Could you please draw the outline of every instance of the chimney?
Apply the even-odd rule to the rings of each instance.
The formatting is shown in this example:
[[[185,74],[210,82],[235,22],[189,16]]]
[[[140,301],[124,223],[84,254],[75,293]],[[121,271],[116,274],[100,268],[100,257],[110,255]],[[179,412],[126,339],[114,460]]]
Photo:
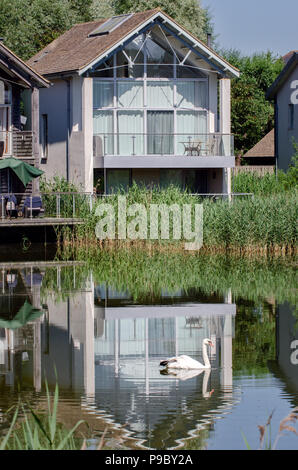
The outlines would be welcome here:
[[[208,32],[207,33],[207,46],[211,48],[211,45],[212,33]]]

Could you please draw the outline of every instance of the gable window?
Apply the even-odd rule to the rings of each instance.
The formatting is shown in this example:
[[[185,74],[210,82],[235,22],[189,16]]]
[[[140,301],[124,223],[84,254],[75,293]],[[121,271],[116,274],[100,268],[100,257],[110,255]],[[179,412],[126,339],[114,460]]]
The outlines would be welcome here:
[[[104,78],[98,75],[97,71],[93,73],[93,131],[96,143],[96,155],[172,155],[178,152],[183,155],[185,151],[184,143],[187,139],[198,140],[208,139],[205,135],[208,131],[208,110],[209,100],[208,77],[196,67],[192,67],[190,59],[180,63],[183,59],[181,52],[173,51],[171,46],[158,30],[153,28],[149,33],[141,34],[122,49],[117,51],[114,56],[108,59],[107,65],[112,63],[113,76]]]
[[[147,64],[147,76],[151,78],[173,78],[174,74],[173,63],[174,65],[173,55],[151,39],[147,38],[146,44]]]

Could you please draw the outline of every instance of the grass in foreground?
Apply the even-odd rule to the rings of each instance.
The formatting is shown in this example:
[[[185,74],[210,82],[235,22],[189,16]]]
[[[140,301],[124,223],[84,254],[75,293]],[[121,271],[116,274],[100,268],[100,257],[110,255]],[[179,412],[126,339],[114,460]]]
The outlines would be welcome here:
[[[70,430],[65,429],[65,427],[57,421],[57,413],[59,393],[57,383],[55,389],[53,401],[51,405],[51,399],[47,384],[46,385],[48,410],[46,414],[38,414],[31,408],[29,404],[25,405],[21,403],[18,404],[14,413],[10,427],[5,437],[0,442],[0,450],[77,450],[81,448],[84,443],[82,438],[75,437],[75,431],[84,421],[78,421],[74,427]]]

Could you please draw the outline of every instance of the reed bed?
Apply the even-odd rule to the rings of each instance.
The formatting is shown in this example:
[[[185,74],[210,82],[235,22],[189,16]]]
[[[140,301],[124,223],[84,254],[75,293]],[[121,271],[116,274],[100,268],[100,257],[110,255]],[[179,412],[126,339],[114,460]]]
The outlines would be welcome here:
[[[106,284],[118,291],[129,291],[135,301],[140,301],[151,296],[158,298],[164,289],[171,293],[181,289],[188,293],[194,288],[208,295],[212,291],[224,296],[230,288],[234,298],[241,298],[256,302],[268,298],[273,298],[280,303],[287,301],[293,305],[297,304],[297,257],[262,257],[256,256],[246,257],[224,253],[211,254],[199,252],[189,253],[180,250],[174,251],[165,247],[163,251],[154,248],[141,250],[137,247],[131,247],[120,250],[111,247],[100,249],[95,246],[74,248],[67,254],[77,260],[85,261],[84,266],[70,267],[65,267],[60,289],[68,291],[75,284],[78,288],[83,287],[91,272],[95,284]],[[51,292],[55,295],[59,294],[57,286],[57,277],[54,272],[48,271],[45,275],[41,295],[47,295]],[[63,256],[64,251],[59,254]]]
[[[149,190],[133,186],[127,194],[127,206],[137,202],[144,205],[148,214],[150,204],[163,204],[167,205],[176,204],[182,209],[184,204],[190,204],[193,212],[196,204],[203,204],[203,249],[209,252],[221,252],[230,251],[243,253],[274,254],[296,253],[297,243],[297,210],[298,194],[297,190],[275,194],[266,197],[258,196],[251,198],[236,198],[232,201],[203,199],[196,196],[192,196],[185,191],[181,191],[174,186],[161,191],[157,189]],[[142,239],[142,233],[138,239],[132,241],[128,240],[119,243],[117,230],[118,214],[118,194],[111,197],[99,199],[92,212],[85,216],[83,225],[78,226],[72,231],[68,229],[62,229],[58,236],[60,244],[64,245],[89,246],[93,245],[121,247],[127,245],[142,247],[149,244],[161,248],[171,245],[175,251],[184,249],[185,239],[177,240],[173,238],[173,220],[170,216],[170,236],[168,240],[161,239],[160,232],[158,240]],[[114,208],[116,233],[113,239],[97,240],[95,233],[96,224],[101,219],[96,216],[96,209],[99,205],[108,203]],[[149,216],[147,232],[150,233]]]

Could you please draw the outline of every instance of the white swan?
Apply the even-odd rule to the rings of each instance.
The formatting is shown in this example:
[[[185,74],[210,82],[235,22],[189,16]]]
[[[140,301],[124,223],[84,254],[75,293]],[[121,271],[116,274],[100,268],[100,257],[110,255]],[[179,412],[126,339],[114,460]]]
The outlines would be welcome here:
[[[203,356],[204,364],[197,361],[186,355],[183,355],[163,360],[160,363],[161,366],[166,366],[167,368],[180,369],[210,369],[211,367],[209,359],[207,352],[207,345],[213,346],[212,340],[205,338],[202,343]]]

